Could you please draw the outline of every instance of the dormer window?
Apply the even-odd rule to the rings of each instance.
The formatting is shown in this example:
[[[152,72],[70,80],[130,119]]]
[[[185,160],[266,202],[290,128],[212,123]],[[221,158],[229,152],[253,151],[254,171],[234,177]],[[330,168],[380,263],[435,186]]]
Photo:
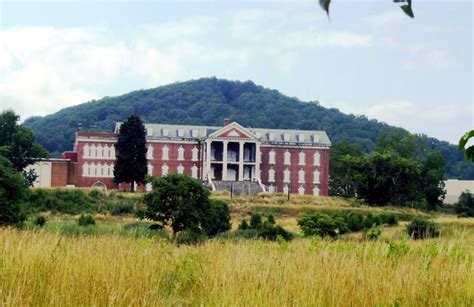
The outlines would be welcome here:
[[[305,134],[304,133],[300,133],[298,137],[300,143],[301,142],[305,142]]]
[[[147,127],[147,136],[153,136],[153,130],[150,126],[148,129]]]
[[[314,135],[313,136],[313,141],[314,143],[318,143],[320,140],[318,135],[316,134]]]
[[[284,132],[283,137],[284,142],[289,142],[290,140],[290,135],[289,133],[285,133]]]
[[[166,137],[169,136],[169,129],[165,128],[163,128],[162,131],[162,135]]]
[[[192,137],[196,137],[195,138],[199,137],[199,130],[197,129],[193,129],[192,132]]]
[[[275,135],[273,133],[269,133],[268,136],[269,141],[274,141],[275,139]]]
[[[184,137],[184,129],[178,129],[177,132],[178,137]]]

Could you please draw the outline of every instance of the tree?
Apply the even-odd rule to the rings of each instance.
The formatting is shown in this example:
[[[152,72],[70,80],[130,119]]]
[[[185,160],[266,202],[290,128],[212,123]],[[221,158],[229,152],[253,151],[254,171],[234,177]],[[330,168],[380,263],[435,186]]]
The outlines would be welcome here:
[[[330,154],[329,171],[330,175],[329,182],[329,191],[330,195],[351,198],[356,196],[356,189],[353,170],[348,162],[348,158],[353,157],[357,157],[363,155],[362,147],[358,144],[353,144],[343,140],[331,145]]]
[[[409,17],[414,18],[414,14],[412,8],[412,0],[393,0],[394,3],[398,3],[405,14],[407,14]],[[321,6],[326,12],[328,15],[329,17],[329,8],[331,0],[319,0],[319,2]]]
[[[469,140],[474,138],[474,130],[472,130],[464,134],[463,136],[460,140],[458,144],[458,149],[465,152],[465,157],[466,159],[474,162],[474,145],[468,146],[467,145],[467,144]]]
[[[468,191],[463,191],[465,192],[462,192],[457,202],[454,207],[457,214],[461,216],[470,217],[474,217],[474,195]]]
[[[420,184],[420,188],[428,204],[431,209],[436,209],[437,206],[442,204],[444,198],[446,193],[444,181],[444,172],[445,162],[440,152],[434,151],[429,153],[425,160],[421,164]]]
[[[210,208],[201,224],[203,229],[207,236],[211,237],[216,235],[227,231],[231,229],[230,214],[229,207],[224,201],[220,200],[210,200]]]
[[[131,191],[134,191],[134,183],[144,184],[147,171],[147,162],[146,155],[147,151],[146,146],[146,133],[145,128],[141,120],[138,116],[132,115],[120,126],[118,140],[115,146],[117,153],[117,157],[114,169],[114,182],[118,184],[122,182],[130,183]]]
[[[427,146],[426,139],[421,136],[409,133],[409,132],[402,129],[394,129],[383,133],[380,133],[376,141],[376,144],[374,150],[380,152],[389,152],[397,156],[416,160],[420,160],[427,155]]]
[[[4,157],[0,156],[0,225],[17,225],[24,221],[25,218],[21,211],[21,202],[25,196],[26,190],[23,177],[14,169],[10,161]]]
[[[0,155],[6,157],[11,163],[15,170],[22,173],[25,179],[24,180],[27,186],[31,186],[37,177],[33,171],[25,172],[25,167],[34,163],[36,159],[47,157],[47,152],[43,147],[35,143],[35,138],[32,132],[28,128],[18,124],[19,118],[12,110],[0,112]]]
[[[144,216],[150,219],[159,222],[163,226],[169,225],[173,233],[173,241],[176,242],[177,234],[182,231],[187,230],[201,230],[201,226],[206,223],[207,214],[210,212],[209,190],[205,188],[200,181],[182,174],[171,174],[158,178],[151,178],[152,191],[144,196],[144,201],[147,207]]]

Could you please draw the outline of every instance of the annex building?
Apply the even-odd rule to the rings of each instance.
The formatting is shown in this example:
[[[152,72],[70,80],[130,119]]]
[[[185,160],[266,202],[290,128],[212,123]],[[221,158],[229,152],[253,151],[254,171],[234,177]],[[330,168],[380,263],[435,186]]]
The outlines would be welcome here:
[[[244,127],[237,123],[225,120],[223,126],[204,126],[153,124],[145,124],[147,143],[148,175],[161,176],[171,173],[181,173],[201,180],[215,190],[232,190],[237,194],[254,194],[258,192],[277,192],[318,195],[328,195],[328,177],[330,140],[324,131],[272,129]],[[77,132],[73,151],[64,152],[61,159],[52,159],[39,162],[32,166],[40,176],[34,185],[43,187],[60,186],[93,187],[111,189],[123,188],[113,182],[113,172],[116,154],[114,146],[121,123],[117,123],[113,133]]]

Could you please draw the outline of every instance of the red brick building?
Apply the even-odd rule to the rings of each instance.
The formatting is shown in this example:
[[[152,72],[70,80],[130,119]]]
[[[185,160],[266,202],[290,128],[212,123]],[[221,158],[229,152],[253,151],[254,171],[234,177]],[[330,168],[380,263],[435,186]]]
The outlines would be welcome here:
[[[156,124],[145,124],[147,135],[147,144],[148,174],[155,176],[161,176],[171,173],[182,173],[201,180],[215,189],[227,189],[230,183],[248,183],[249,194],[252,185],[254,192],[262,191],[322,195],[328,195],[328,171],[330,142],[326,132],[320,131],[250,128],[243,127],[237,123],[226,121],[223,127]],[[114,133],[77,132],[73,151],[64,152],[61,159],[42,161],[34,165],[40,176],[36,186],[57,186],[100,187],[110,189],[124,188],[113,183],[113,171],[115,159],[115,144],[120,123],[117,123]]]

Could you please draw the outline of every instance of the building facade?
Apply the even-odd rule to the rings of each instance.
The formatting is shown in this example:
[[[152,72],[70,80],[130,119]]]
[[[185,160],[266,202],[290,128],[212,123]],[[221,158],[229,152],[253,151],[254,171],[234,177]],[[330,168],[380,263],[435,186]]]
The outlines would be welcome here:
[[[226,120],[223,127],[155,124],[145,124],[147,143],[148,174],[157,177],[172,173],[182,173],[202,181],[217,190],[221,182],[252,182],[260,187],[261,191],[319,195],[328,195],[329,148],[331,144],[326,133],[321,131],[251,128],[243,127],[237,123]],[[114,133],[77,132],[73,151],[63,153],[61,163],[67,162],[63,168],[67,170],[66,184],[81,187],[100,187],[110,189],[124,188],[113,183],[113,172],[116,154],[114,146],[121,123],[117,123]],[[56,176],[53,171],[51,178]]]

